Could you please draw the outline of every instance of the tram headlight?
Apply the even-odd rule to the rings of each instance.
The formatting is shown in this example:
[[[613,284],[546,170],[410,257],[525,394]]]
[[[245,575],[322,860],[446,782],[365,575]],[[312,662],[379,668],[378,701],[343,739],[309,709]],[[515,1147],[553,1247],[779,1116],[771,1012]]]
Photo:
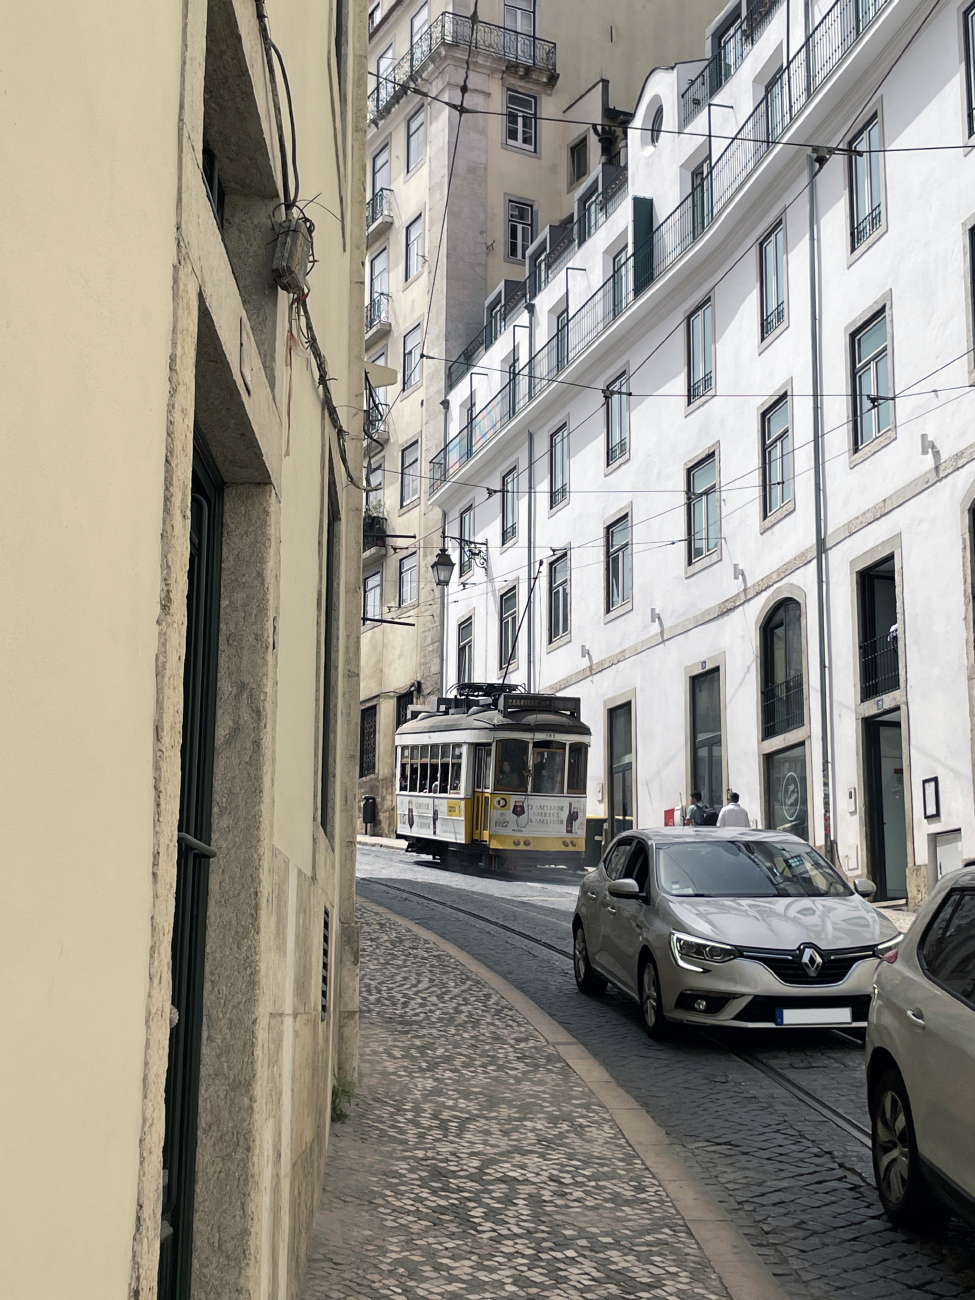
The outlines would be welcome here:
[[[700,972],[705,968],[694,963],[702,962],[713,963],[723,963],[733,960],[739,955],[737,949],[730,945],[712,941],[674,931],[670,937],[671,952],[677,965],[684,969]]]

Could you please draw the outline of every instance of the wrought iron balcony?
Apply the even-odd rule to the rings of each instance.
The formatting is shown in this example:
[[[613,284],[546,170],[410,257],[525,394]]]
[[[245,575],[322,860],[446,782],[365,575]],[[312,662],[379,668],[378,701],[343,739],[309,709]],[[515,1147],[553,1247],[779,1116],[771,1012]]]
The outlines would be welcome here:
[[[854,250],[867,240],[882,224],[882,204],[877,204],[863,219],[854,225],[852,233],[852,244]]]
[[[387,293],[377,293],[367,306],[366,315],[366,332],[368,333],[378,326],[385,324],[389,325],[391,321],[391,295]]]
[[[393,190],[385,188],[376,191],[367,203],[366,208],[366,227],[368,231],[378,222],[384,218],[392,219],[393,213],[392,208]]]
[[[795,119],[890,0],[837,0],[799,49],[710,169],[706,225],[701,223],[699,194],[692,191],[569,319],[567,329],[558,331],[526,361],[512,381],[506,382],[431,461],[431,494],[504,427],[507,422],[546,388],[564,366],[577,358],[661,275],[672,267],[705,231],[762,162],[780,134],[770,135],[770,102],[774,103],[774,118],[782,131]]]
[[[784,301],[777,304],[773,310],[764,317],[762,323],[762,339],[767,338],[785,320],[785,304]]]
[[[802,726],[804,722],[804,686],[803,677],[801,673],[792,677],[772,684],[763,689],[761,698],[762,716],[762,736],[763,740],[779,735]]]
[[[385,441],[387,433],[386,424],[390,408],[389,404],[376,401],[367,406],[363,414],[364,429],[367,435],[380,441]]]
[[[378,548],[386,548],[387,517],[377,514],[365,513],[362,520],[363,532],[362,550],[366,552]]]
[[[720,48],[681,95],[681,129],[685,127],[702,111],[709,101],[737,70],[750,50],[766,28],[782,0],[768,0],[756,6],[722,38]]]
[[[865,701],[898,690],[900,684],[899,675],[898,637],[892,630],[877,637],[860,643],[861,700]]]
[[[708,371],[690,384],[688,392],[689,401],[692,402],[696,401],[711,391],[713,380],[713,372]]]
[[[502,58],[509,64],[539,69],[554,79],[556,71],[556,46],[554,42],[543,40],[479,20],[473,24],[469,16],[445,12],[438,16],[413,43],[407,53],[380,78],[368,98],[368,118],[372,123],[391,110],[404,95],[412,78],[435,52],[443,46],[455,46]]]

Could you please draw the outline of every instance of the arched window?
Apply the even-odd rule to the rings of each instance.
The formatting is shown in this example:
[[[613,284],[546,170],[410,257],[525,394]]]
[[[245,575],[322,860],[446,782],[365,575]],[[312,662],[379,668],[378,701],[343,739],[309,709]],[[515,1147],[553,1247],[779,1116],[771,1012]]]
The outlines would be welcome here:
[[[766,620],[762,630],[762,739],[768,739],[802,726],[804,722],[804,691],[801,638],[801,607],[797,601],[788,598],[776,606]]]

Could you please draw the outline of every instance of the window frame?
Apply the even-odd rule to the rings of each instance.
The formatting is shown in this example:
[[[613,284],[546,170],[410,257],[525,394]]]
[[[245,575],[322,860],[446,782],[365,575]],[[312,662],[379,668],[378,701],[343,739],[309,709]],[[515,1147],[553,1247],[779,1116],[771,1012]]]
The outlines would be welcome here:
[[[566,504],[569,498],[569,481],[570,459],[568,422],[565,422],[549,435],[549,508],[550,512]],[[559,483],[556,482],[556,471],[559,467]]]
[[[685,563],[685,572],[698,571],[702,567],[714,562],[721,554],[720,489],[720,472],[718,450],[716,446],[706,450],[685,468],[685,480],[687,544]],[[713,497],[714,511],[713,523],[714,529],[714,545],[698,556],[694,556],[695,532],[695,511],[699,502],[707,502],[708,497]],[[693,477],[710,463],[714,466],[714,481],[702,491],[694,491]],[[704,512],[705,539],[709,538],[711,525],[710,510],[706,503]]]
[[[884,299],[865,313],[848,329],[848,349],[851,458],[859,459],[886,445],[896,434],[894,399],[892,316],[890,298],[887,294]],[[858,342],[882,317],[885,322],[885,335],[884,354],[887,372],[885,401],[872,408],[870,413],[880,410],[881,405],[886,405],[888,420],[887,426],[865,441],[863,435],[859,385],[861,375],[873,369],[880,355],[879,348],[872,353],[868,362],[862,362],[857,360]]]
[[[975,137],[975,3],[961,12],[963,51],[965,70],[966,92],[964,113],[966,133],[965,138],[970,141]]]
[[[568,189],[574,189],[589,176],[589,133],[585,132],[569,143],[567,148],[568,162]],[[582,165],[581,171],[576,169],[576,153],[581,149]]]
[[[975,1011],[975,996],[969,1000],[938,978],[931,970],[923,953],[923,949],[932,930],[943,913],[950,907],[952,915],[948,917],[949,925],[964,896],[975,893],[975,889],[970,885],[956,885],[949,888],[941,904],[926,926],[918,942],[916,951],[919,965],[926,979],[959,1002],[971,1011]]]
[[[365,621],[382,617],[383,570],[382,565],[363,575],[362,588],[362,608],[363,630],[367,630],[376,623]],[[374,613],[370,612],[370,597],[375,593],[377,598]],[[370,585],[373,579],[378,579],[374,587]]]
[[[368,9],[368,34],[371,35],[381,23],[383,15],[382,12],[382,0],[376,0]],[[375,21],[372,20],[375,15]]]
[[[473,680],[474,666],[474,615],[470,614],[457,623],[456,661],[457,683]],[[467,676],[462,675],[462,661],[465,657],[469,657],[469,672]],[[465,631],[470,633],[468,637],[464,636]]]
[[[612,617],[632,607],[632,585],[633,581],[632,566],[632,511],[629,507],[604,524],[604,560],[605,568],[604,591],[604,616]],[[619,585],[621,596],[617,602],[613,604],[613,576],[614,562],[619,559]],[[624,522],[627,527],[626,542],[613,546],[613,532]]]
[[[606,395],[605,410],[605,468],[609,470],[629,459],[630,451],[629,402],[629,374],[627,369],[606,384],[604,391]],[[614,423],[614,404],[618,410],[617,422],[622,432],[616,443],[621,449],[614,455],[613,427]]]
[[[400,458],[400,509],[410,508],[419,502],[421,493],[420,486],[420,439],[416,438],[401,449]],[[415,488],[415,494],[408,496],[407,491]],[[415,450],[415,458],[406,459]]]
[[[422,0],[415,12],[411,15],[410,22],[410,45],[411,49],[417,44],[419,40],[430,27],[429,4],[429,0]],[[425,10],[425,20],[422,26],[417,30],[417,20]]]
[[[403,366],[402,389],[404,393],[411,390],[421,382],[422,376],[422,325],[418,324],[403,333]],[[416,359],[415,364],[411,370],[407,364],[407,358],[414,349],[410,345],[410,339],[415,339],[416,345]]]
[[[536,221],[536,206],[534,202],[511,195],[505,195],[505,260],[524,266],[528,251],[535,239]],[[520,257],[512,250],[512,233],[515,228],[523,233],[527,227],[527,236],[519,235],[517,246],[521,247],[524,237],[524,250]],[[512,209],[516,206],[527,210],[529,214],[528,223],[512,215]]]
[[[358,771],[359,779],[377,774],[378,768],[378,704],[373,704],[360,707]],[[365,764],[364,740],[366,731],[366,717],[372,715],[372,765],[367,768]]]
[[[369,257],[369,299],[371,305],[380,294],[389,295],[389,244],[385,244]],[[385,265],[382,274],[385,279],[385,289],[376,289],[376,265],[380,258],[385,258]]]
[[[406,175],[410,174],[426,159],[426,108],[421,108],[407,119],[405,126],[406,152]],[[419,153],[414,157],[415,140],[419,135]],[[419,127],[414,126],[419,122]]]
[[[762,522],[777,520],[781,515],[794,507],[795,491],[795,444],[793,422],[793,406],[791,393],[788,389],[776,395],[760,412],[760,426],[762,481]],[[772,448],[785,442],[789,443],[783,454],[783,460],[788,459],[788,478],[783,478],[782,483],[784,488],[782,498],[776,506],[770,506],[769,452]],[[769,436],[769,421],[785,406],[787,418],[785,429],[776,434],[770,443]]]
[[[685,336],[686,356],[686,409],[696,408],[714,393],[715,347],[714,340],[713,295],[709,294],[686,316]],[[695,320],[702,317],[701,342],[701,355],[703,360],[705,351],[708,353],[709,368],[698,377],[694,378],[695,350]],[[700,391],[694,392],[699,384]]]
[[[516,465],[507,470],[501,477],[501,533],[502,549],[517,539],[518,531],[518,466]]]
[[[499,671],[503,672],[507,669],[517,666],[518,596],[518,585],[516,581],[498,594],[498,614],[499,636],[498,646],[499,656]],[[508,648],[508,657],[505,656],[505,648],[506,628],[510,628],[511,636],[511,643]],[[505,604],[509,597],[514,597],[513,608],[505,614]]]
[[[398,607],[402,608],[417,603],[419,586],[418,554],[414,551],[410,554],[400,558],[398,568]],[[404,600],[404,578],[411,570],[406,566],[411,566],[412,574],[411,594],[410,592]]]
[[[768,229],[758,242],[758,284],[759,345],[760,350],[788,325],[788,284],[786,230],[784,214]],[[781,239],[781,252],[774,257],[776,301],[771,313],[766,310],[767,284],[765,249],[777,239]],[[781,285],[779,279],[781,273]]]
[[[404,285],[419,275],[423,268],[424,262],[424,225],[423,214],[419,213],[416,217],[406,224],[404,232]]]
[[[391,145],[388,138],[383,145],[372,154],[370,165],[371,193],[370,197],[374,197],[380,190],[391,188]],[[383,166],[387,173],[385,185],[377,185],[377,163],[380,157],[385,154],[385,159]]]
[[[868,111],[848,139],[847,198],[849,233],[849,255],[852,259],[873,242],[887,229],[887,209],[885,192],[884,137],[879,104]],[[867,211],[860,213],[858,206],[858,170],[864,167],[864,179],[870,190],[870,198],[875,200]],[[876,132],[876,144],[865,151],[864,156],[859,157],[852,151],[863,148],[863,142],[874,128]],[[876,175],[874,180],[871,162],[875,163]],[[877,192],[872,192],[875,183]]]
[[[460,539],[459,574],[461,578],[467,577],[473,571],[473,554],[470,547],[474,539],[474,503],[472,502],[461,510],[458,515],[458,535]]]
[[[571,570],[569,550],[567,548],[560,553],[552,556],[548,563],[548,568],[547,639],[549,647],[561,644],[571,638]],[[555,609],[555,601],[557,589],[560,593],[559,600],[561,617],[556,630]],[[564,580],[556,582],[555,577],[557,566],[564,564],[565,568]]]
[[[367,510],[373,506],[382,507],[384,502],[384,454],[368,458],[364,475],[364,504]],[[378,471],[378,482],[373,481]],[[378,493],[378,499],[369,499]]]
[[[538,97],[522,90],[505,86],[505,108],[503,122],[503,146],[520,152],[537,156],[539,151]],[[526,107],[512,106],[512,98],[532,103],[530,111]],[[530,143],[525,142],[525,123],[530,123]]]

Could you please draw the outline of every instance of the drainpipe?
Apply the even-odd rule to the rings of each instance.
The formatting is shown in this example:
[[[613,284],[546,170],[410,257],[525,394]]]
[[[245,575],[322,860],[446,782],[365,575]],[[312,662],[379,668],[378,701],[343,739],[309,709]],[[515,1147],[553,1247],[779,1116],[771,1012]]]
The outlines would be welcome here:
[[[527,600],[528,604],[527,621],[527,680],[526,685],[529,692],[534,690],[533,662],[534,648],[534,617],[532,608],[533,592],[532,578],[534,563],[534,438],[530,428],[527,432],[528,442],[528,491],[527,550],[528,554],[527,565]]]
[[[820,333],[821,326],[820,283],[818,272],[818,230],[816,196],[816,176],[825,159],[811,153],[807,156],[808,188],[808,221],[811,358],[815,525],[815,542],[821,739],[824,854],[831,861],[835,860],[831,816],[831,786],[832,778],[830,760],[831,733],[828,688],[825,571],[826,554],[824,522],[825,512],[825,483],[823,471],[822,428],[822,399],[820,375],[821,356]]]
[[[446,675],[447,645],[447,586],[439,587],[440,595],[440,616],[441,620],[440,641],[440,681],[439,696],[444,697],[447,693]],[[441,532],[442,536],[441,545],[442,549],[446,549],[446,511],[441,508]]]

